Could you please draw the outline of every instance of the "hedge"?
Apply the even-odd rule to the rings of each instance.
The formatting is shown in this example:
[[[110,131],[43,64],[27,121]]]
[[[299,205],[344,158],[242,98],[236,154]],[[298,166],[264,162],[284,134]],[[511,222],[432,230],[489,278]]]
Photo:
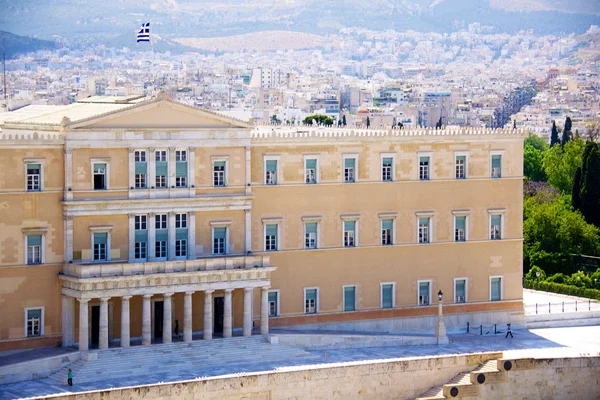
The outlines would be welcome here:
[[[584,288],[563,284],[547,282],[524,281],[523,286],[525,288],[544,291],[580,297],[592,299],[600,300],[600,290],[594,289]]]

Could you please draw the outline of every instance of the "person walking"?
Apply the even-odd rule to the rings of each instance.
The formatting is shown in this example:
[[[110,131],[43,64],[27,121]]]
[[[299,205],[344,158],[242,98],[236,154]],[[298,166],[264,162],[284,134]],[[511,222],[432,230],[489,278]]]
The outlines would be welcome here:
[[[507,332],[505,338],[508,338],[510,334],[510,338],[513,338],[513,335],[511,329],[511,325],[509,322],[507,325]]]
[[[73,375],[72,371],[69,367],[68,371],[67,378],[68,376],[67,383],[69,386],[73,386],[73,381],[72,383]]]
[[[175,322],[174,334],[177,339],[179,336],[179,324],[177,319]]]

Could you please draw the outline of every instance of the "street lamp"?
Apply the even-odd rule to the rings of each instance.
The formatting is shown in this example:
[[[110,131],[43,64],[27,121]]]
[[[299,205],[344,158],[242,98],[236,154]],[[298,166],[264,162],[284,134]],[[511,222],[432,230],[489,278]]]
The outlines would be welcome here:
[[[440,289],[438,292],[438,318],[435,336],[437,339],[438,344],[448,344],[449,342],[448,338],[446,334],[446,330],[443,318],[442,303],[443,293]]]
[[[539,283],[540,271],[536,271],[537,282]]]

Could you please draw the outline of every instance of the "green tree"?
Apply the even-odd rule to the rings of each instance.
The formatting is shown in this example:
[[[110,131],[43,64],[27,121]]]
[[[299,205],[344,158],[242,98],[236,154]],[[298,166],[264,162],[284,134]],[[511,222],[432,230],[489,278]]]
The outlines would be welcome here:
[[[318,124],[329,126],[330,126],[334,124],[334,119],[325,115],[319,114],[316,114],[305,117],[302,122],[305,124],[309,125],[313,124],[313,119]]]
[[[581,210],[587,222],[593,224],[600,228],[600,150],[598,144],[592,141],[587,141],[583,157],[582,166],[580,195],[581,201]]]
[[[525,279],[529,281],[542,281],[546,280],[546,273],[542,269],[537,266],[533,266],[525,276]],[[539,277],[537,274],[539,271]]]
[[[525,146],[529,145],[542,152],[546,151],[549,147],[549,145],[547,141],[541,137],[532,133],[530,133],[528,137],[524,139],[524,144]]]
[[[557,273],[547,278],[546,281],[547,282],[563,284],[565,284],[568,280],[570,278],[562,273]]]
[[[535,181],[546,181],[547,179],[546,174],[543,167],[543,153],[530,145],[526,145],[524,151],[524,175],[529,179]]]
[[[572,267],[571,254],[585,254],[595,256],[600,254],[600,229],[586,222],[581,213],[574,210],[570,204],[569,196],[562,195],[548,201],[541,200],[538,196],[527,197],[524,202],[524,221],[523,225],[524,245],[524,270],[532,266],[540,266],[548,275],[560,272],[569,272]]]
[[[558,132],[555,121],[553,121],[551,135],[550,146],[554,146],[555,144],[559,144],[560,142],[558,134]]]
[[[568,278],[566,284],[579,287],[586,288],[591,288],[593,285],[592,280],[587,275],[582,272],[577,272],[572,274],[570,278]]]
[[[543,163],[544,170],[548,178],[548,182],[563,193],[572,193],[573,187],[573,179],[577,169],[582,165],[583,152],[585,147],[585,142],[580,138],[568,141],[563,150],[558,146],[553,146],[548,150],[544,152]]]
[[[581,199],[580,195],[581,183],[582,169],[580,166],[576,171],[574,178],[573,186],[572,197],[571,203],[574,209],[577,210],[581,211]]]
[[[570,140],[571,136],[572,121],[571,121],[570,117],[566,117],[565,124],[562,136],[561,145],[563,147]]]

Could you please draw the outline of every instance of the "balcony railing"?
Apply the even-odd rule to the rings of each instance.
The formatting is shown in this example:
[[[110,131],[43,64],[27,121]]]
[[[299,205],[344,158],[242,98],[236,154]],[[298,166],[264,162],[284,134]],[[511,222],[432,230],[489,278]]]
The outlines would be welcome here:
[[[94,262],[69,263],[63,265],[63,274],[69,276],[80,278],[109,277],[175,273],[180,272],[212,271],[223,270],[248,269],[270,267],[270,256],[251,256],[239,255],[236,256],[200,258],[192,260],[158,261],[152,262],[141,262],[129,263],[125,261],[107,262],[102,263]]]

